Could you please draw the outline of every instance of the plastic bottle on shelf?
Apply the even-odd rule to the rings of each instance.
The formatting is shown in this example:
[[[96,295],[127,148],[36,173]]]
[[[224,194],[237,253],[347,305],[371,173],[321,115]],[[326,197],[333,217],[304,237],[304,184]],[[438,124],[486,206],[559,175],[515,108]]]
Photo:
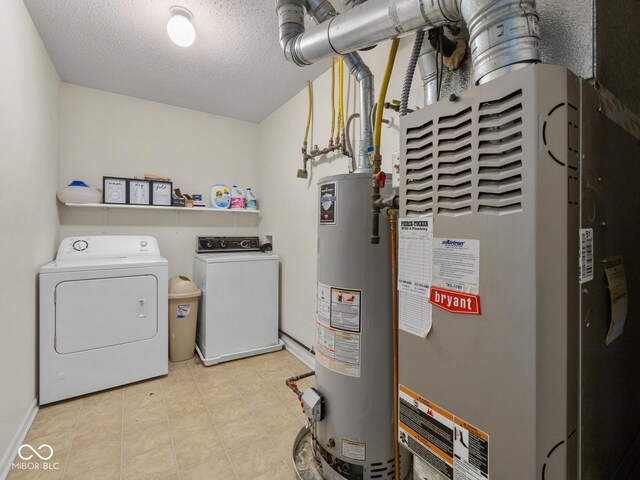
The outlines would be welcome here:
[[[58,191],[57,196],[62,203],[76,203],[80,204],[89,203],[102,203],[102,194],[100,190],[87,184],[83,181],[77,180],[73,180],[68,186]]]
[[[231,204],[230,209],[245,209],[245,195],[243,190],[236,185],[233,185],[231,191]]]
[[[245,199],[245,208],[248,210],[257,210],[257,199],[255,193],[253,192],[251,187],[246,188]]]
[[[217,184],[212,187],[211,192],[211,208],[220,209],[228,209],[230,205],[230,191],[227,185]]]

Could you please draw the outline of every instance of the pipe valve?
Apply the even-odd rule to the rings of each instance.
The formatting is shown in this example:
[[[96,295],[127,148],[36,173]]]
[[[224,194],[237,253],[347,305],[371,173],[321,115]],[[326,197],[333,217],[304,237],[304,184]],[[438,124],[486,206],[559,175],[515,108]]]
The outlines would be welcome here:
[[[383,189],[385,187],[386,177],[386,173],[383,171],[379,171],[381,172],[378,172],[376,177],[379,187],[379,188]]]

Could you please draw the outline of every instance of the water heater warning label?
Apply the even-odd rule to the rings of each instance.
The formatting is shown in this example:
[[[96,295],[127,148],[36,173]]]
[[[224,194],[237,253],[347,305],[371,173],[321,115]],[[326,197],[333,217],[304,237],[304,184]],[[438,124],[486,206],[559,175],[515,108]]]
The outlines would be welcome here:
[[[400,384],[399,401],[399,441],[425,463],[418,463],[417,471],[422,471],[428,480],[489,480],[489,436],[485,433],[401,385]]]
[[[342,439],[342,455],[349,458],[361,461],[365,461],[366,457],[366,444],[361,442],[351,441],[352,440]]]
[[[361,349],[361,304],[362,294],[361,290],[343,289],[336,288],[318,283],[318,300],[316,331],[316,360],[326,368],[343,375],[360,377]]]
[[[348,290],[335,288],[331,288],[331,302],[330,327],[346,331],[360,333],[361,319],[361,307],[360,303],[361,295],[361,290]]]

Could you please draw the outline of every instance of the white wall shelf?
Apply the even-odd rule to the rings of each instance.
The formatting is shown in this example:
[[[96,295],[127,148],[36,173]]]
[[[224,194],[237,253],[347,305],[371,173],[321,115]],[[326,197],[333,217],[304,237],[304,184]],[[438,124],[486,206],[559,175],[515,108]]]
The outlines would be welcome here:
[[[191,208],[183,207],[158,206],[150,205],[125,205],[115,204],[93,203],[65,203],[66,206],[71,207],[95,208],[112,209],[130,209],[153,210],[161,210],[187,212],[205,212],[209,213],[244,214],[256,214],[260,213],[260,210],[233,209],[217,209],[205,207],[195,207]]]

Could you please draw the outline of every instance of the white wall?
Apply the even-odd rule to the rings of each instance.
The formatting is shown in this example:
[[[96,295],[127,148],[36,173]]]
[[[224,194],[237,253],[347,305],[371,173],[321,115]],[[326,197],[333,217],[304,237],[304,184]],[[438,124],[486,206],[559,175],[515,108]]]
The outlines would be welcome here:
[[[76,178],[101,187],[103,175],[143,178],[145,173],[167,176],[185,193],[202,193],[208,199],[210,187],[216,183],[237,184],[244,187],[252,186],[261,200],[261,192],[258,183],[258,125],[252,123],[63,83],[61,91],[61,156],[60,187]],[[155,236],[159,240],[161,252],[170,262],[170,275],[184,274],[191,275],[196,236],[212,234],[257,234],[260,217],[252,214],[126,210],[110,209],[105,216],[104,209],[75,209],[60,205],[61,237],[96,234],[139,234]]]
[[[3,180],[2,190],[3,200],[0,204],[0,303],[2,311],[0,317],[0,478],[3,469],[12,459],[7,457],[11,444],[34,403],[37,391],[36,327],[37,323],[37,273],[40,266],[53,258],[58,238],[58,221],[55,196],[58,181],[59,159],[59,78],[21,0],[3,0],[0,4],[0,29],[2,33],[0,89],[0,169]]]
[[[281,329],[311,347],[314,341],[316,299],[317,245],[317,213],[318,203],[317,182],[324,176],[347,172],[347,159],[334,153],[311,164],[309,180],[296,179],[296,172],[302,165],[300,150],[303,142],[307,108],[307,94],[305,89],[260,124],[260,175],[263,192],[261,207],[263,212],[262,231],[274,233],[274,249],[281,259]],[[316,143],[321,147],[326,146],[330,129],[330,70],[314,81],[314,123],[312,144]],[[386,101],[400,98],[401,90],[413,40],[412,36],[401,42]],[[382,140],[383,170],[391,172],[391,153],[399,149],[398,114],[388,109],[383,116],[393,118],[396,124],[389,128],[383,127]],[[374,73],[376,81],[376,98],[387,60],[390,42],[384,42],[373,50],[362,53],[362,57]],[[422,105],[422,86],[418,71],[415,76],[409,106]],[[352,100],[356,90],[351,90]],[[356,127],[355,138],[359,135]]]

